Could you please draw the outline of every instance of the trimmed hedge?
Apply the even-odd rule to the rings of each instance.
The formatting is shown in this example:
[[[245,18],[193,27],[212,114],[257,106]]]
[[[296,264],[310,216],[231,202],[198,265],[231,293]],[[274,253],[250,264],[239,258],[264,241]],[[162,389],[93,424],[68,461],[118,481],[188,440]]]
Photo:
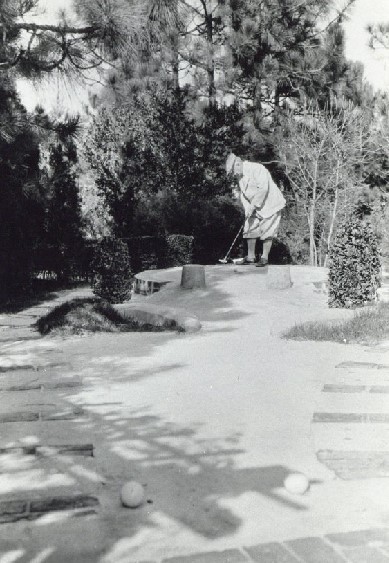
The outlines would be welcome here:
[[[134,273],[152,269],[160,269],[187,264],[193,262],[193,237],[184,235],[175,234],[164,236],[149,236],[133,237],[124,239],[128,247],[130,257],[131,267]]]
[[[381,276],[381,266],[377,239],[370,225],[357,216],[354,215],[338,228],[335,240],[329,255],[329,306],[349,308],[360,306],[375,300],[377,296],[377,290],[380,286]]]
[[[186,235],[172,234],[165,237],[151,236],[133,237],[124,239],[120,239],[125,245],[130,262],[130,269],[133,274],[144,270],[165,268],[187,264],[193,262],[193,254],[194,238]],[[100,273],[96,271],[98,257],[100,252],[101,243],[96,241],[89,241],[79,248],[67,265],[71,280],[76,281],[93,281],[94,277],[98,284],[96,276]],[[63,259],[59,253],[57,248],[52,245],[40,244],[35,247],[33,254],[33,276],[45,279],[57,278],[57,273],[63,263]]]
[[[152,236],[141,236],[122,239],[126,244],[128,249],[132,271],[135,273],[142,271],[153,269],[160,269],[166,267],[167,244],[164,237]]]
[[[101,242],[97,248],[92,268],[94,274],[92,283],[93,291],[96,295],[104,299],[110,303],[121,303],[130,298],[132,283],[132,276],[128,248],[124,240],[106,237]]]

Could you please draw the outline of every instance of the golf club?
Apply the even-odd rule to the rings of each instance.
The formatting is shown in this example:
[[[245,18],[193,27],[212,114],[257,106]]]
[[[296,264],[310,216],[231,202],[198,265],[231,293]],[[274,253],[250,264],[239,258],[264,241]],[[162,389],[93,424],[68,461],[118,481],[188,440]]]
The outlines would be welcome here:
[[[244,225],[242,225],[239,231],[235,237],[229,249],[224,258],[218,260],[219,263],[223,264],[227,264],[228,262],[229,256],[238,238],[244,227]]]

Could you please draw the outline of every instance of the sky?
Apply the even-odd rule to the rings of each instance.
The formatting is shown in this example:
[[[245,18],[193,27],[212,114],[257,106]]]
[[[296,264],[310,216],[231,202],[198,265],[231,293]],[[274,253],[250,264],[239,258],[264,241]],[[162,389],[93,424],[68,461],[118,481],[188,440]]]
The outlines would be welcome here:
[[[348,19],[344,24],[346,35],[346,55],[350,60],[361,61],[365,67],[365,78],[377,89],[389,90],[389,50],[382,49],[374,51],[368,47],[369,36],[366,30],[368,24],[389,22],[389,0],[357,0],[351,10]],[[18,88],[25,106],[31,111],[39,103],[49,110],[56,108],[63,112],[79,112],[88,99],[87,89],[74,88],[68,83],[61,80],[53,80],[49,86],[45,84],[34,86],[25,81],[19,81]],[[52,22],[60,8],[70,8],[72,0],[41,0],[41,4],[47,13],[44,17],[41,13],[38,20]],[[337,0],[339,6],[346,0]]]
[[[374,51],[368,47],[369,36],[366,30],[367,24],[382,23],[389,23],[389,0],[358,0],[351,10],[348,21],[344,24],[346,36],[346,55],[348,59],[363,62],[365,66],[365,78],[376,88],[389,90],[389,50],[382,49]]]

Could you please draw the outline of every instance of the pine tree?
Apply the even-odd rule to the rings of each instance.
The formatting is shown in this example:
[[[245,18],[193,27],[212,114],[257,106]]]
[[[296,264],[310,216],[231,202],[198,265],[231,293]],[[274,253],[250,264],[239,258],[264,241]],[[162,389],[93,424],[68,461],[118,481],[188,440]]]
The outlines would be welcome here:
[[[381,24],[369,25],[368,29],[370,36],[370,47],[374,49],[378,48],[382,48],[389,49],[389,23],[383,23]]]
[[[364,81],[364,68],[362,63],[347,60],[345,53],[345,33],[340,19],[331,25],[324,36],[321,46],[313,54],[315,67],[320,68],[320,72],[313,74],[310,81],[306,83],[305,90],[306,96],[316,100],[322,109],[332,105],[336,99],[343,98],[358,106],[365,106],[369,110],[373,101],[373,95],[371,87]]]
[[[57,143],[50,146],[50,171],[48,181],[49,198],[48,203],[46,226],[47,232],[47,241],[54,252],[57,278],[63,282],[70,278],[76,262],[77,257],[81,249],[83,240],[82,233],[81,205],[77,182],[75,177],[74,166],[77,161],[76,147],[71,139],[64,143]]]
[[[39,181],[39,140],[16,93],[13,82],[5,72],[0,78],[0,167],[1,171],[0,188],[0,301],[5,301],[29,288],[32,273],[35,245],[42,238],[44,218],[44,198]]]
[[[147,32],[146,27],[148,8],[148,3],[141,0],[78,0],[74,2],[78,18],[76,23],[64,12],[60,13],[60,22],[48,23],[36,19],[36,11],[40,0],[2,0],[0,7],[0,18],[2,31],[0,42],[0,72],[12,69],[28,78],[35,78],[54,71],[82,74],[86,71],[99,66],[107,59],[117,58],[124,50],[128,53],[146,40]]]

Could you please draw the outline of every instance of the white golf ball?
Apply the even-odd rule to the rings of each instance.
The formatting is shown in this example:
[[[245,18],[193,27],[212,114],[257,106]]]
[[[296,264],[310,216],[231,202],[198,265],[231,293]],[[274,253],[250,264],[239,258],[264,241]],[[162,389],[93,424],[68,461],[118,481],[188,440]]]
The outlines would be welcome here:
[[[143,503],[145,494],[143,486],[139,483],[135,481],[129,481],[123,485],[120,495],[121,501],[124,506],[130,508],[137,508]]]
[[[284,488],[289,492],[293,494],[304,495],[308,490],[310,485],[309,481],[305,475],[301,473],[292,473],[285,478],[284,483]]]

